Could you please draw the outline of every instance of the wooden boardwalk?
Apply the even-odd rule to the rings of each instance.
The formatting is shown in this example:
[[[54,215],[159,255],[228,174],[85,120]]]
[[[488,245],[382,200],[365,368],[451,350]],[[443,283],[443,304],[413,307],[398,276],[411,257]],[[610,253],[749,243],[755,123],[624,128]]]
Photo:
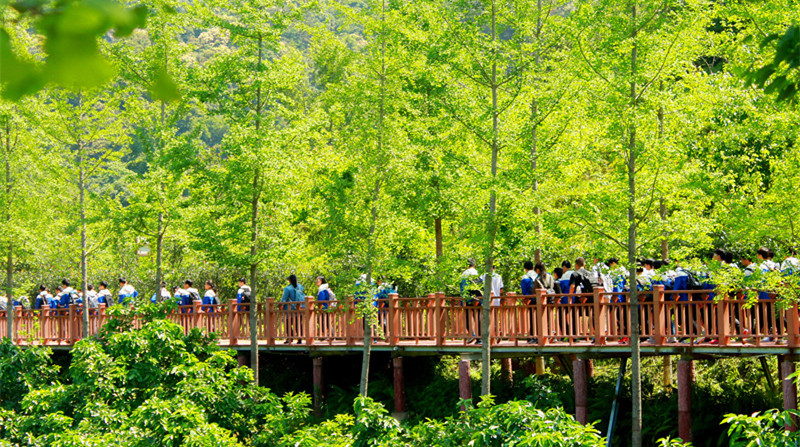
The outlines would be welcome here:
[[[689,354],[703,356],[724,356],[778,354],[793,354],[800,346],[800,322],[797,305],[780,309],[776,299],[748,301],[746,295],[740,294],[717,301],[709,300],[708,291],[665,291],[657,285],[637,309],[641,323],[641,350],[646,355]],[[600,289],[591,294],[518,296],[511,294],[503,297],[501,305],[491,308],[491,342],[494,355],[498,357],[528,356],[541,354],[584,353],[599,357],[621,357],[630,352],[627,293],[609,293]],[[447,297],[442,294],[431,294],[422,298],[400,298],[395,295],[376,303],[379,329],[373,332],[373,349],[407,355],[466,354],[480,352],[480,345],[473,343],[479,335],[481,312],[478,306],[465,306],[460,297]],[[265,351],[343,353],[359,351],[363,343],[363,321],[357,317],[353,300],[319,302],[308,296],[305,302],[287,304],[268,299],[258,306],[257,328],[259,349]],[[73,305],[69,309],[15,310],[14,342],[23,345],[42,344],[66,350],[81,339],[81,310]],[[169,318],[188,332],[195,328],[216,333],[221,346],[249,350],[249,306],[230,302],[214,306],[180,306]],[[90,313],[90,333],[94,335],[109,317],[103,306]],[[0,321],[0,334],[6,335],[6,320],[4,316]]]

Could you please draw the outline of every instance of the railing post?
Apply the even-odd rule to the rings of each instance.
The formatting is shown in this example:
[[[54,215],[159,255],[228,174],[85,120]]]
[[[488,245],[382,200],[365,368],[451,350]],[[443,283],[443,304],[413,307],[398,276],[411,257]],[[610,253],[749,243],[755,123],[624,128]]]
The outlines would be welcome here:
[[[305,306],[304,313],[306,325],[306,345],[309,346],[313,345],[315,333],[315,328],[316,326],[312,318],[313,317],[312,308],[313,303],[310,296],[305,296]]]
[[[717,328],[718,346],[726,346],[729,344],[730,336],[730,305],[728,297],[724,297],[715,305],[709,302],[709,305],[717,308]],[[706,328],[707,335],[712,335],[709,334],[711,327]]]
[[[96,328],[95,334],[97,334],[101,328],[104,324],[106,317],[107,306],[106,303],[98,303],[97,313]]]
[[[535,316],[534,320],[536,324],[536,328],[531,328],[538,340],[538,346],[543,346],[548,342],[549,328],[545,328],[546,314],[545,316],[546,308],[546,302],[547,297],[545,289],[539,289],[534,292],[536,296],[535,311]]]
[[[665,315],[664,310],[665,306],[664,302],[665,296],[664,292],[665,288],[662,284],[653,285],[653,304],[654,308],[653,317],[653,324],[654,330],[653,337],[657,346],[663,345],[665,341]]]
[[[194,300],[192,304],[192,326],[195,328],[199,328],[200,324],[200,320],[201,302],[200,300]]]
[[[68,344],[74,344],[78,337],[79,332],[76,327],[77,317],[77,305],[73,303],[69,305],[67,327],[68,325]]]
[[[785,312],[786,318],[788,322],[788,339],[787,341],[788,347],[795,348],[800,347],[800,313],[798,310],[798,304],[794,303],[791,307],[787,308]]]
[[[233,346],[238,344],[239,329],[238,320],[236,313],[236,309],[237,301],[234,299],[230,299],[228,307],[228,325],[229,345]]]
[[[436,295],[433,293],[427,293],[427,299],[424,304],[426,319],[427,329],[426,331],[427,337],[431,337],[435,339],[436,320],[435,317],[435,300]]]
[[[501,299],[501,308],[507,306],[514,308],[513,317],[509,319],[510,328],[506,328],[506,332],[508,333],[510,341],[516,346],[518,345],[518,333],[519,331],[521,318],[527,318],[524,311],[521,316],[516,305],[512,307],[510,303],[504,303],[505,299]],[[509,292],[505,295],[512,304],[516,301],[516,292]]]
[[[355,316],[356,316],[356,303],[353,296],[353,299],[345,301],[345,322],[344,320],[345,328],[345,342],[347,346],[352,346],[355,344],[354,327],[357,324]]]
[[[20,343],[21,339],[19,333],[20,322],[22,318],[22,306],[14,306],[14,314],[12,324],[12,343]]]
[[[265,316],[264,320],[267,342],[267,346],[274,346],[278,326],[280,322],[276,315],[274,303],[274,298],[266,298],[265,303]]]
[[[397,293],[389,293],[389,309],[390,327],[391,325],[390,333],[391,337],[389,341],[390,345],[394,345],[398,344],[400,333],[399,302]]]
[[[50,309],[49,304],[43,304],[40,310],[40,322],[42,329],[42,338],[43,344],[47,344],[49,336],[52,333],[50,328],[52,324],[50,317]]]
[[[606,337],[606,319],[605,319],[607,307],[603,301],[605,297],[605,291],[603,287],[597,287],[593,289],[594,332],[594,345],[605,345]]]
[[[442,347],[444,344],[444,333],[445,329],[444,318],[444,292],[437,292],[435,295],[434,317],[435,321],[435,334],[434,332],[437,347]]]

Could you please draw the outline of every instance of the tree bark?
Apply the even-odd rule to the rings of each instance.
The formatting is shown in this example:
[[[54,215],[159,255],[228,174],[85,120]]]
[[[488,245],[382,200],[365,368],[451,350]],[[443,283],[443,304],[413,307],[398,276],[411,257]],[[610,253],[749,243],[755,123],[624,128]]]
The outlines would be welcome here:
[[[630,103],[633,116],[629,125],[628,160],[628,252],[630,295],[629,306],[631,330],[632,390],[632,447],[642,447],[641,372],[640,341],[639,337],[640,333],[638,308],[639,302],[636,279],[637,230],[636,217],[636,162],[637,158],[636,143],[636,132],[635,111],[637,107],[636,93],[637,89],[636,75],[637,71],[637,2],[634,0],[630,2],[631,8],[631,39],[633,44],[631,56]]]
[[[82,331],[83,338],[89,337],[89,320],[87,290],[88,275],[87,268],[87,236],[86,217],[85,194],[85,172],[83,156],[83,148],[81,148],[81,159],[79,169],[79,180],[78,184],[79,188],[80,217],[81,225],[81,289],[83,294]]]
[[[488,239],[485,256],[485,268],[484,295],[482,301],[481,339],[482,343],[481,355],[482,365],[482,378],[481,395],[489,395],[491,387],[491,361],[490,332],[492,271],[493,263],[493,254],[495,242],[496,225],[495,221],[496,215],[496,195],[494,181],[496,177],[498,150],[499,143],[498,138],[498,119],[499,115],[498,102],[497,59],[497,50],[493,48],[491,81],[492,105],[492,143],[491,172],[492,182],[490,186],[489,215],[487,221],[487,231]],[[492,0],[491,7],[491,40],[494,46],[497,40],[496,13],[496,1]]]
[[[164,217],[163,212],[160,212],[158,216],[158,225],[156,245],[156,283],[155,296],[157,302],[161,302],[161,284],[163,281],[162,260],[164,232]]]
[[[257,292],[258,286],[258,263],[257,259],[258,251],[258,227],[259,209],[261,190],[260,167],[256,166],[254,170],[252,187],[251,216],[250,278],[251,298],[249,315],[251,362],[255,384],[259,385],[259,356],[257,334],[258,296]],[[263,61],[263,38],[260,33],[257,38],[258,44],[258,63],[256,69],[258,78],[256,89],[256,112],[255,121],[256,141],[260,146],[261,111],[262,107],[260,74]]]
[[[538,116],[539,114],[537,98],[534,96],[531,103],[531,170],[533,178],[532,189],[534,200],[537,200],[538,184]],[[535,34],[537,45],[534,54],[534,71],[538,72],[540,61],[540,54],[539,50],[541,35],[543,24],[541,16],[542,12],[542,0],[537,0],[537,22]],[[534,262],[537,264],[541,262],[541,250],[540,246],[541,226],[539,221],[541,210],[537,203],[533,210],[536,221],[535,224],[535,232],[537,236],[536,247],[534,253]]]
[[[437,263],[440,263],[443,256],[443,241],[442,220],[441,216],[434,218],[435,235],[436,253],[436,257]]]
[[[13,304],[13,238],[9,234],[6,270],[7,315],[7,336],[9,340],[13,340],[13,321],[14,317]],[[5,152],[6,196],[6,225],[10,227],[12,225],[11,218],[11,204],[13,184],[11,174],[10,160],[12,149],[10,135],[11,129],[10,122],[6,120],[5,124],[6,148]]]

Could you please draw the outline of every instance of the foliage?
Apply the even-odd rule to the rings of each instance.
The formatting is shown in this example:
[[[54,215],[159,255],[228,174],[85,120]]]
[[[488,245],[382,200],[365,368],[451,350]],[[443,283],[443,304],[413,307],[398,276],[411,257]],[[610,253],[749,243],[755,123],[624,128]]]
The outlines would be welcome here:
[[[800,412],[793,410],[783,411],[772,410],[762,413],[754,413],[750,415],[738,415],[728,414],[722,422],[730,425],[728,432],[731,438],[731,447],[745,447],[765,445],[780,447],[796,446],[800,440],[800,435],[793,431],[787,431],[785,427],[793,423],[793,419],[800,416]]]

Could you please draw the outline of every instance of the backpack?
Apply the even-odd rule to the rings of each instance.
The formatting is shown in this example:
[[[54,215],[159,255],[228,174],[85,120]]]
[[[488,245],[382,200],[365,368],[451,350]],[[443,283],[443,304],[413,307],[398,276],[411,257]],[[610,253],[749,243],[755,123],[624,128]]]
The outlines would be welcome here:
[[[251,299],[251,288],[250,290],[249,288],[244,290],[241,296],[241,303],[250,303]]]
[[[196,301],[197,300],[201,300],[201,298],[199,294],[196,290],[193,290],[189,292],[189,296],[192,302]]]
[[[297,288],[294,288],[294,294],[293,301],[298,302],[305,301],[305,297],[301,290]]]
[[[576,274],[580,277],[578,282],[581,287],[581,293],[593,293],[594,289],[591,280],[586,276],[575,272],[572,274]]]
[[[690,290],[699,290],[703,289],[703,283],[694,272],[686,270],[685,272],[688,278],[687,281],[687,288]]]
[[[549,274],[545,273],[545,274],[538,277],[536,281],[540,287],[540,288],[545,289],[546,293],[550,295],[555,294],[554,281],[553,277]],[[544,281],[542,278],[544,275]]]

